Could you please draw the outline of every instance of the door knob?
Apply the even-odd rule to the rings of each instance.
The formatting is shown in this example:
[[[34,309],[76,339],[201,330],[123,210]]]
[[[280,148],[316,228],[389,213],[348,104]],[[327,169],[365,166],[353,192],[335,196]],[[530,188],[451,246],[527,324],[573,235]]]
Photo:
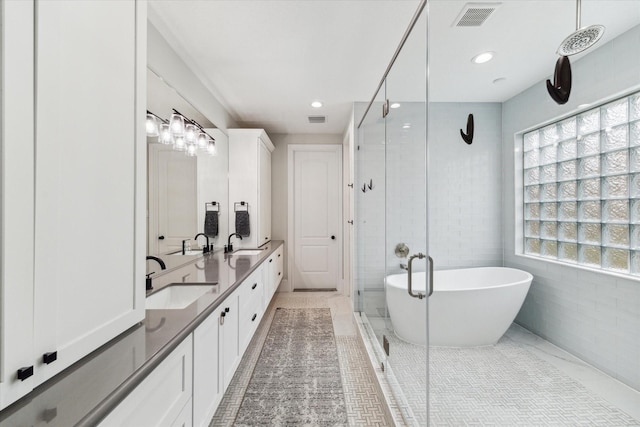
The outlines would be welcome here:
[[[335,235],[332,235],[331,238],[333,240],[337,239],[336,238]]]
[[[165,238],[165,236],[163,235],[161,235],[157,238],[160,240],[164,240]]]

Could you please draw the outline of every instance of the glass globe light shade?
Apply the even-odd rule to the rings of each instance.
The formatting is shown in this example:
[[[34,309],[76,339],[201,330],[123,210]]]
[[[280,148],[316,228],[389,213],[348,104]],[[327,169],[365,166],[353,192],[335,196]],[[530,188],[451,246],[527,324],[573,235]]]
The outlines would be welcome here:
[[[169,124],[164,123],[160,125],[160,129],[158,137],[158,142],[166,145],[171,144],[172,140],[171,139],[171,134]]]
[[[148,137],[154,137],[159,135],[158,130],[158,123],[156,117],[152,114],[148,113],[146,117],[146,133]]]
[[[179,114],[175,113],[171,115],[170,121],[170,125],[171,133],[175,136],[183,136],[185,131],[184,117]]]

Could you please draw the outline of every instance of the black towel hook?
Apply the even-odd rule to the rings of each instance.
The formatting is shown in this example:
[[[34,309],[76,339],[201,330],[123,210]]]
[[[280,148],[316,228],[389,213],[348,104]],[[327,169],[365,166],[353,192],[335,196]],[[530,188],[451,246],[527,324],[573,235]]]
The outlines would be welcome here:
[[[368,185],[369,190],[373,190],[374,186],[373,185],[372,179],[370,179],[370,183]]]
[[[572,82],[572,76],[570,62],[568,56],[561,56],[556,63],[554,74],[554,80],[552,84],[547,78],[546,82],[547,90],[552,99],[558,104],[561,105],[565,104],[569,99]]]
[[[366,193],[367,189],[367,184],[365,184],[367,183],[363,184],[362,191],[364,193]]]
[[[472,144],[474,136],[474,119],[473,114],[469,114],[467,118],[466,134],[464,133],[462,129],[460,129],[460,133],[463,140],[468,144]]]

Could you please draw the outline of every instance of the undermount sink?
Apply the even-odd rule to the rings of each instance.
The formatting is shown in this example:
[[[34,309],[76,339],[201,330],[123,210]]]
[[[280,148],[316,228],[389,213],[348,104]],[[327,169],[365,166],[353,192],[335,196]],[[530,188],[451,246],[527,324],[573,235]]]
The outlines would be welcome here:
[[[230,255],[258,255],[262,254],[263,250],[264,249],[240,249],[235,251]]]
[[[181,251],[180,251],[170,254],[171,255],[181,255],[179,256],[186,255],[203,255],[203,253],[201,249],[199,250],[191,250],[185,251],[184,255]]]
[[[203,285],[193,285],[178,284],[174,285],[170,285],[146,298],[145,307],[147,310],[162,309],[181,309],[186,307],[203,295],[214,289],[215,285],[211,284]]]

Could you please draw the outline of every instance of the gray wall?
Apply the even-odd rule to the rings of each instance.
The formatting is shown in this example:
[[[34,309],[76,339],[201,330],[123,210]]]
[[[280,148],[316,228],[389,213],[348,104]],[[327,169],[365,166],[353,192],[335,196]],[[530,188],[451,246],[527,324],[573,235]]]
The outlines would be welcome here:
[[[572,64],[574,82],[570,101],[563,106],[556,105],[547,94],[544,82],[539,83],[503,104],[503,203],[504,265],[530,271],[534,276],[532,287],[516,320],[519,324],[585,360],[636,389],[640,388],[640,281],[613,275],[515,255],[516,249],[515,220],[517,210],[514,183],[515,151],[514,134],[521,131],[569,114],[581,104],[601,102],[629,91],[640,84],[640,27],[636,27]]]

